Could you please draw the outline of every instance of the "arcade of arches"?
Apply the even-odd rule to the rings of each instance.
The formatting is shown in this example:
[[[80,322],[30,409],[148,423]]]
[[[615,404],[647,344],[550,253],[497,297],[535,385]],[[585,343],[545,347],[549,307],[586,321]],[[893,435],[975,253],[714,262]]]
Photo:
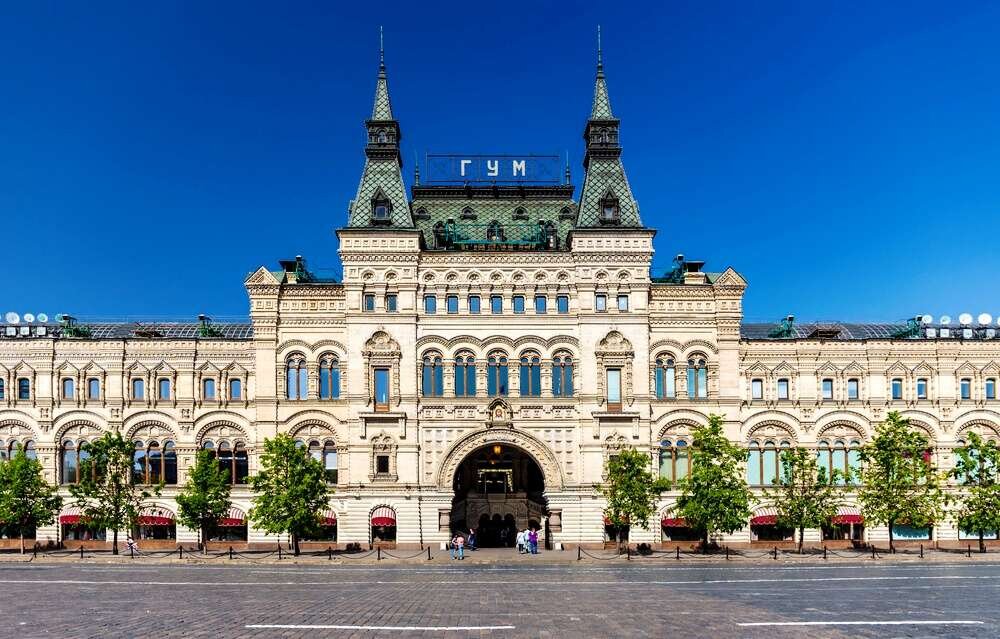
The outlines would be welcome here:
[[[454,495],[450,521],[452,531],[467,532],[471,527],[477,530],[477,545],[483,547],[513,547],[517,531],[527,528],[539,528],[546,514],[543,473],[536,461],[522,449],[505,443],[493,443],[478,449],[466,457],[459,466],[453,480]]]

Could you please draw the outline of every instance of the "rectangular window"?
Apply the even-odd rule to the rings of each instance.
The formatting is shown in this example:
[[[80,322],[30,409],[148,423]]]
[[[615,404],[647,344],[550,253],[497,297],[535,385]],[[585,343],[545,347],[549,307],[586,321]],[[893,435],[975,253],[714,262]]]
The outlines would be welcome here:
[[[457,295],[449,295],[446,297],[447,311],[448,314],[458,314],[458,299]]]
[[[363,308],[364,312],[373,312],[375,309],[375,294],[365,294]]]
[[[494,295],[490,297],[491,313],[494,314],[502,314],[503,310],[503,300],[502,296],[498,295]]]
[[[18,378],[18,400],[31,400],[31,384],[29,378]]]
[[[88,393],[88,399],[95,400],[100,399],[100,380],[97,378],[89,378],[87,383]]]
[[[547,300],[546,296],[540,295],[535,295],[535,310],[536,314],[545,314],[547,311]]]
[[[853,378],[848,380],[847,384],[848,398],[850,400],[854,400],[859,399],[859,380]]]
[[[376,411],[387,411],[389,406],[389,382],[390,372],[388,368],[376,368],[374,371],[374,398]]]
[[[525,300],[523,295],[514,295],[513,298],[513,312],[516,314],[523,314],[525,311]]]
[[[617,307],[619,312],[627,312],[629,309],[629,296],[624,294],[617,296]]]
[[[425,313],[430,314],[436,314],[436,297],[432,295],[428,295],[424,297],[424,303]]]
[[[996,399],[996,379],[987,379],[985,382],[985,399],[989,400]]]
[[[385,299],[387,312],[398,312],[398,294],[387,294]]]
[[[132,399],[137,400],[144,400],[144,383],[142,379],[133,379],[131,385],[132,395]]]
[[[569,310],[569,297],[565,295],[560,295],[556,297],[557,305],[557,312],[560,314],[568,314]]]
[[[785,400],[789,399],[789,380],[784,378],[777,381],[777,395],[779,400]]]
[[[169,379],[163,378],[158,381],[158,399],[163,400],[167,400],[171,398],[171,384]]]
[[[902,379],[898,378],[894,378],[891,382],[891,399],[898,400],[902,399],[902,390],[903,386],[902,383]]]
[[[214,379],[203,379],[203,400],[216,400],[216,388]]]
[[[62,381],[62,399],[73,399],[75,394],[74,384],[74,380],[70,378],[64,378]]]
[[[622,407],[621,390],[621,369],[617,368],[609,368],[606,372],[608,409],[611,412],[620,412]]]
[[[822,399],[833,399],[833,379],[822,379]]]
[[[480,305],[480,296],[476,295],[471,295],[468,299],[468,306],[470,314],[478,314],[481,312]]]
[[[751,399],[763,399],[763,380],[759,379],[751,379]]]
[[[961,399],[971,399],[971,379],[967,378],[963,378],[960,382],[960,395]]]
[[[595,312],[607,312],[607,294],[597,294],[595,297]]]
[[[916,384],[917,398],[920,399],[927,399],[928,396],[927,391],[927,380],[923,378],[918,379]]]
[[[231,379],[229,382],[229,400],[237,400],[242,399],[242,385],[241,380],[237,379]]]
[[[390,470],[389,457],[388,455],[376,455],[376,474],[385,475],[389,474]]]

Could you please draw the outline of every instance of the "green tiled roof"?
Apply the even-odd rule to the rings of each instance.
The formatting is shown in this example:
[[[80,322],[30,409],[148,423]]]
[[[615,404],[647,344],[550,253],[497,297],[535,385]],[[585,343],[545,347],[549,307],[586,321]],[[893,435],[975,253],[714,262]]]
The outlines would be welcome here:
[[[601,201],[607,195],[617,198],[619,203],[620,223],[616,226],[627,227],[642,227],[638,205],[633,196],[620,158],[609,158],[595,157],[590,159],[580,199],[580,210],[577,222],[578,227],[594,227],[601,226],[599,218]]]
[[[608,120],[614,118],[611,108],[606,81],[604,77],[603,72],[599,72],[595,84],[594,95],[590,119],[595,120]]]
[[[393,120],[392,110],[389,95],[387,83],[387,77],[383,67],[379,73],[377,82],[372,114],[370,119],[380,121]]]
[[[391,226],[397,228],[414,228],[408,206],[406,192],[398,162],[393,159],[367,159],[357,193],[350,205],[348,227],[372,227],[373,201],[379,193],[391,202]]]

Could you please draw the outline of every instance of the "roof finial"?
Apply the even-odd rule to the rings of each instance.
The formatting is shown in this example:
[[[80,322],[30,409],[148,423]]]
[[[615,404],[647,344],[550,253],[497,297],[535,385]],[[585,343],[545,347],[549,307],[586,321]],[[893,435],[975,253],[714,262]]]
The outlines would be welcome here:
[[[420,175],[419,158],[416,150],[414,150],[414,185],[420,185]]]
[[[602,50],[601,39],[601,26],[597,24],[597,70],[598,76],[603,76]]]
[[[384,54],[383,32],[383,28],[380,24],[379,31],[379,55],[380,63],[379,67],[380,73],[385,73]]]
[[[568,149],[565,153],[565,157],[566,159],[564,177],[565,175],[565,184],[567,185],[571,184],[571,171],[569,161]]]

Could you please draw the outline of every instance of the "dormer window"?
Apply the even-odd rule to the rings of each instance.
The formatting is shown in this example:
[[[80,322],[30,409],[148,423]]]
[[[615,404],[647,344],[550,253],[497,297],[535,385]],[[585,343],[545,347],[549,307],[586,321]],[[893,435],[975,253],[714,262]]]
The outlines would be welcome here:
[[[517,220],[524,220],[528,219],[528,215],[526,210],[523,207],[519,207],[514,210],[513,218]]]
[[[469,219],[473,220],[476,219],[476,215],[471,207],[464,207],[461,213],[461,219]]]
[[[620,213],[619,200],[609,192],[600,202],[600,222],[604,224],[616,224],[620,222]]]
[[[372,202],[372,218],[374,223],[379,224],[386,224],[390,222],[391,216],[391,204],[389,200],[382,195],[380,190]]]
[[[377,143],[384,144],[388,142],[388,137],[384,129],[379,129],[376,135]]]
[[[487,241],[492,242],[502,242],[504,239],[503,226],[497,221],[492,221],[487,228]]]
[[[425,208],[421,207],[416,210],[415,215],[416,219],[430,219],[430,216]]]

